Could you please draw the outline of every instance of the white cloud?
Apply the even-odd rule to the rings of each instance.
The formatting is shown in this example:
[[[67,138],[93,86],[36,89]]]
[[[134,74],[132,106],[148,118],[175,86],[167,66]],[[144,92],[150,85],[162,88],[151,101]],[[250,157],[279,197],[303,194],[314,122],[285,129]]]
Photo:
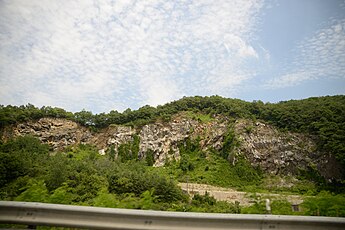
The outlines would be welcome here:
[[[230,54],[239,56],[241,58],[254,57],[258,58],[258,54],[256,52],[253,48],[253,47],[249,45],[239,37],[235,35],[229,34],[231,35],[226,35],[224,41],[224,45],[229,53]]]
[[[336,78],[345,79],[345,19],[341,20],[331,21],[329,26],[318,31],[313,36],[302,41],[297,47],[297,54],[293,62],[293,66],[280,76],[276,78],[268,80],[265,87],[270,88],[283,88],[298,85],[309,80],[328,78]]]
[[[266,88],[281,88],[295,86],[305,81],[315,79],[315,78],[312,73],[305,72],[301,71],[302,72],[297,72],[286,74],[277,78],[272,79],[268,81],[265,85]]]
[[[59,106],[74,111],[84,108],[99,112],[114,109],[122,110],[128,107],[138,107],[146,104],[157,105],[187,95],[207,95],[222,93],[225,97],[231,94],[250,76],[246,59],[256,59],[260,56],[251,45],[250,37],[255,26],[258,13],[263,4],[261,0],[243,0],[225,1],[201,0],[196,2],[174,1],[81,1],[62,2],[55,0],[39,0],[26,1],[13,0],[0,2],[0,58],[0,104],[16,104],[35,103],[39,106],[46,105]]]

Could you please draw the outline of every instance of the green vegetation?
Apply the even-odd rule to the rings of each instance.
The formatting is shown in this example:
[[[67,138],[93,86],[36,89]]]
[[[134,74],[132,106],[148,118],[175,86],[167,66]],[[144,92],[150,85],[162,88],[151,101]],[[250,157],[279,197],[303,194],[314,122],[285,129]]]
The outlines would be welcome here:
[[[50,152],[47,145],[42,145],[35,137],[25,136],[0,144],[0,198],[4,200],[33,201],[110,207],[163,210],[244,213],[265,213],[264,204],[259,198],[253,206],[243,208],[238,205],[215,201],[208,193],[203,196],[197,195],[191,200],[181,190],[175,182],[189,182],[202,183],[225,187],[229,187],[248,192],[286,192],[316,196],[306,198],[301,210],[298,214],[334,216],[345,216],[344,181],[339,180],[326,183],[314,166],[300,173],[298,180],[291,188],[284,187],[274,186],[277,177],[268,178],[257,168],[253,168],[245,158],[236,154],[234,148],[240,144],[231,126],[224,137],[224,148],[219,151],[209,149],[206,153],[200,149],[199,139],[193,140],[187,139],[179,144],[181,160],[166,161],[166,166],[158,168],[151,167],[154,163],[154,151],[147,150],[145,159],[138,161],[139,136],[133,135],[133,141],[119,146],[116,153],[114,145],[110,147],[105,156],[100,156],[94,147],[86,145],[68,148],[61,152]],[[205,97],[183,97],[185,98],[157,107],[145,106],[137,110],[126,109],[122,114],[114,110],[108,113],[94,114],[85,110],[75,113],[71,113],[59,108],[46,107],[38,108],[30,104],[23,106],[0,106],[0,132],[4,131],[6,126],[47,117],[71,119],[96,131],[112,124],[129,125],[139,127],[157,120],[168,122],[176,113],[183,112],[188,117],[203,123],[211,122],[217,114],[228,119],[242,118],[263,120],[283,130],[305,133],[314,137],[318,144],[318,150],[333,154],[345,167],[345,96],[331,96],[288,101],[272,104],[259,101],[247,102],[236,99],[228,99],[217,96]],[[271,205],[273,214],[292,214],[291,204],[284,200],[274,200]],[[248,134],[252,132],[253,126],[244,128]],[[333,191],[339,194],[321,191],[323,190]]]
[[[120,161],[125,162],[129,160],[134,160],[138,159],[139,145],[140,139],[138,135],[134,135],[133,137],[133,141],[128,143],[122,144],[118,147],[118,156],[120,160]],[[111,158],[114,159],[115,155],[115,151],[113,147],[113,145],[111,149],[110,147],[110,153],[109,153]]]
[[[234,151],[234,148],[239,146],[239,142],[236,137],[234,132],[233,127],[230,127],[224,138],[223,145],[223,147],[221,151],[221,154],[223,158],[229,160],[230,162],[234,162],[236,158]]]
[[[275,199],[277,200],[273,200],[270,206],[271,208],[271,214],[278,215],[303,215],[306,213],[301,211],[299,212],[293,212],[292,208],[291,203],[284,199]],[[242,208],[241,212],[244,214],[267,214],[265,203],[265,199],[261,199],[260,196],[254,203],[253,205],[246,207]]]
[[[308,197],[304,202],[302,208],[304,209],[304,213],[307,215],[322,216],[338,216],[345,217],[345,195],[341,194],[335,195],[328,192],[322,191],[324,192],[320,192],[317,196],[313,197]]]
[[[206,191],[205,195],[203,195],[195,194],[193,198],[192,199],[191,205],[187,206],[187,210],[184,211],[188,211],[199,212],[220,213],[224,212],[227,213],[241,213],[241,208],[237,202],[234,204],[222,201],[216,201],[215,197],[210,196]]]
[[[295,215],[326,216],[341,217],[345,217],[345,195],[341,194],[335,195],[325,191],[323,191],[315,196],[308,196],[304,198],[304,202],[300,206],[298,211],[293,211],[292,208],[291,203],[285,199],[258,196],[255,194],[252,195],[255,201],[253,205],[246,207],[241,207],[241,213],[248,214],[266,214],[265,199],[268,198],[272,200],[271,205],[272,214],[281,215]]]
[[[187,117],[188,117],[192,119],[196,120],[203,123],[206,123],[214,120],[214,118],[212,118],[210,114],[205,114],[198,112],[196,113],[192,111],[189,111],[186,113]]]
[[[223,158],[218,152],[214,151],[206,153],[200,150],[198,140],[192,141],[188,138],[185,143],[181,143],[180,150],[181,159],[177,162],[171,162],[167,167],[154,169],[166,174],[169,176],[181,182],[188,182],[201,183],[224,187],[232,187],[241,190],[248,190],[248,188],[261,184],[262,175],[261,171],[252,167],[243,157],[236,157],[236,164],[230,164],[228,160]]]
[[[318,137],[319,149],[325,151],[332,153],[339,160],[345,165],[345,96],[334,96],[332,97],[325,97],[311,98],[303,100],[294,100],[283,102],[276,104],[265,104],[259,115],[259,118],[263,119],[282,129],[298,132],[307,133]]]
[[[237,157],[235,166],[230,163],[214,150],[204,154],[200,149],[197,141],[188,140],[180,144],[181,160],[171,162],[167,167],[153,168],[146,160],[130,159],[125,160],[120,158],[113,159],[108,156],[100,156],[94,147],[87,145],[69,148],[62,152],[51,153],[46,145],[40,144],[38,140],[29,136],[24,136],[0,145],[0,152],[2,159],[0,166],[2,170],[1,178],[0,199],[5,200],[28,201],[108,207],[201,212],[248,213],[265,213],[264,202],[259,196],[251,207],[240,207],[238,202],[234,204],[225,202],[217,201],[207,193],[203,195],[196,194],[191,200],[177,185],[175,181],[204,183],[227,187],[231,187],[246,191],[254,190],[260,187],[263,181],[263,176],[260,170],[254,168],[243,158]],[[291,204],[284,200],[273,200],[271,207],[274,214],[345,216],[345,196],[341,194],[335,195],[328,192],[322,192],[314,197],[308,197],[302,206],[302,212],[292,212]]]
[[[179,100],[155,108],[147,105],[135,110],[128,109],[121,113],[113,110],[108,113],[93,114],[89,111],[82,110],[81,112],[71,113],[59,108],[46,107],[38,108],[30,104],[23,106],[0,106],[0,129],[7,125],[30,120],[34,120],[45,117],[67,118],[94,129],[104,128],[112,124],[124,124],[128,125],[141,126],[159,119],[167,121],[176,113],[184,111],[188,111],[188,115],[203,122],[207,122],[211,120],[213,115],[221,114],[234,119],[239,118],[262,119],[284,130],[306,133],[318,137],[319,150],[331,152],[345,167],[345,96],[340,95],[338,96],[331,96],[310,98],[302,100],[294,100],[276,103],[277,104],[265,103],[259,101],[247,102],[237,99],[233,99],[223,98],[219,96],[203,97],[199,96],[191,97],[185,97]]]
[[[148,166],[153,166],[154,162],[154,154],[153,150],[149,149],[146,153],[146,155],[145,160]]]
[[[45,202],[63,204],[69,204],[125,208],[186,211],[229,212],[240,213],[240,206],[216,201],[207,194],[203,196],[197,196],[191,200],[176,184],[174,180],[149,165],[145,161],[129,158],[123,158],[113,159],[108,156],[100,156],[92,146],[82,145],[73,148],[69,148],[62,152],[49,153],[47,145],[41,145],[35,137],[24,136],[0,145],[0,152],[1,158],[0,167],[2,171],[1,178],[0,199],[7,200]],[[135,137],[133,142],[127,146],[129,150],[135,148],[138,141]]]

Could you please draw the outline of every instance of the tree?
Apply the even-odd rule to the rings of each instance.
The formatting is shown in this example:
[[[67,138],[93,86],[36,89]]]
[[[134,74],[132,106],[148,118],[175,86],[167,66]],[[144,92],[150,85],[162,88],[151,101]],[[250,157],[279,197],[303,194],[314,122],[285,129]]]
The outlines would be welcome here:
[[[152,166],[155,162],[154,158],[154,154],[153,150],[150,149],[149,148],[146,152],[145,160],[148,166]]]
[[[45,180],[47,187],[49,191],[52,191],[56,189],[61,186],[64,182],[66,182],[68,174],[71,173],[70,166],[68,160],[68,159],[64,154],[60,153],[59,153],[54,156],[50,157],[48,164]]]
[[[48,191],[45,184],[43,180],[31,180],[28,185],[24,192],[23,192],[14,200],[19,201],[39,202],[45,202],[48,200],[49,194],[48,196]]]
[[[1,158],[0,165],[0,187],[4,187],[7,184],[13,181],[19,177],[24,175],[27,173],[28,169],[25,165],[25,161],[17,155],[15,154],[6,153],[0,152],[0,160]]]
[[[84,110],[80,111],[82,112],[78,112],[74,113],[74,117],[75,121],[81,124],[81,125],[88,126],[94,126],[95,124],[94,117],[92,113],[92,112]]]
[[[111,145],[109,152],[109,157],[113,162],[115,160],[115,156],[116,154],[115,150],[114,145]]]

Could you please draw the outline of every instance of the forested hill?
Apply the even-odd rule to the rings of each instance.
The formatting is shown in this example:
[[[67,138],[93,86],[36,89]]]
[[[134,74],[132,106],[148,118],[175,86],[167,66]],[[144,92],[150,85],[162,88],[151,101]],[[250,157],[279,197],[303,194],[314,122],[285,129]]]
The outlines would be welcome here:
[[[3,129],[5,126],[31,120],[36,120],[43,117],[64,118],[70,119],[90,128],[95,129],[105,128],[111,124],[117,124],[139,126],[156,121],[156,120],[169,121],[174,114],[183,111],[190,111],[213,115],[221,114],[234,119],[243,118],[263,120],[283,130],[305,133],[315,136],[318,140],[319,149],[333,154],[345,165],[345,95],[339,95],[337,96],[316,97],[300,100],[293,100],[276,103],[264,103],[260,101],[247,102],[242,100],[225,98],[219,96],[203,97],[199,96],[191,97],[185,97],[181,99],[155,108],[147,105],[135,110],[128,109],[121,113],[117,111],[113,110],[108,113],[93,114],[92,112],[84,110],[76,113],[68,112],[61,108],[55,108],[47,106],[38,108],[30,104],[23,106],[0,106],[0,129]]]
[[[272,104],[259,101],[249,102],[236,99],[228,99],[217,96],[203,97],[196,96],[183,98],[156,108],[147,105],[135,111],[128,109],[122,113],[112,111],[108,113],[94,114],[88,111],[72,113],[60,108],[45,107],[39,108],[32,105],[20,106],[0,106],[0,200],[11,200],[99,206],[104,207],[206,212],[247,213],[265,214],[265,197],[272,199],[272,214],[341,216],[345,217],[345,96],[332,96],[289,101]],[[228,188],[239,190],[249,198],[252,205],[247,204],[243,199],[231,196],[230,203],[218,200],[208,194],[195,194],[192,198],[186,195],[177,183],[193,183],[217,186],[219,191]],[[299,195],[298,200],[288,200],[280,195],[287,194]],[[301,206],[301,211],[292,212],[291,204]],[[280,196],[270,196],[276,192]]]

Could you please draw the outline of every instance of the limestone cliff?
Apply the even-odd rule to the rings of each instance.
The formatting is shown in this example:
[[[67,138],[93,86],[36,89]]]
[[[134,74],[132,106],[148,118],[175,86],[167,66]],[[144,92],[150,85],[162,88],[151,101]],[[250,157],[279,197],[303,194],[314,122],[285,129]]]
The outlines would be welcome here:
[[[4,130],[2,138],[5,141],[12,137],[27,135],[32,135],[38,137],[42,143],[46,143],[50,145],[53,150],[63,150],[65,147],[78,144],[88,144],[95,145],[99,150],[99,154],[105,154],[112,145],[116,152],[121,144],[125,144],[133,141],[133,136],[138,135],[140,139],[138,156],[143,159],[146,153],[149,149],[154,152],[155,166],[163,166],[165,161],[174,158],[179,160],[179,153],[178,144],[189,138],[195,139],[199,136],[202,149],[206,150],[211,147],[217,150],[221,150],[224,133],[227,131],[227,122],[223,119],[214,119],[207,123],[200,122],[196,120],[183,115],[177,115],[172,121],[164,123],[158,122],[146,125],[140,128],[134,128],[126,126],[122,126],[112,125],[105,129],[94,132],[72,121],[54,118],[43,118],[37,121],[32,121],[14,126],[8,127]]]
[[[250,161],[253,166],[258,166],[265,172],[272,174],[295,175],[301,170],[314,170],[319,172],[321,176],[329,180],[341,178],[343,173],[343,169],[333,156],[328,153],[324,153],[317,151],[316,140],[309,136],[302,134],[287,132],[282,132],[270,125],[260,122],[256,122],[249,120],[239,120],[235,122],[234,128],[236,135],[240,143],[239,147],[235,151],[239,154],[243,154]]]
[[[39,138],[42,143],[48,144],[54,150],[62,149],[68,146],[81,143],[84,144],[89,143],[93,135],[91,133],[87,128],[83,127],[72,121],[67,120],[63,119],[49,118],[43,118],[36,121],[31,121],[13,126],[6,127],[4,131],[3,130],[2,140],[5,141],[10,138],[18,136],[31,135]]]
[[[133,142],[136,134],[140,139],[138,157],[142,159],[148,150],[154,151],[155,166],[163,166],[167,160],[174,159],[178,160],[180,156],[178,145],[189,138],[200,141],[201,149],[207,153],[210,149],[221,150],[223,146],[223,139],[231,126],[239,143],[232,153],[235,164],[237,156],[242,155],[254,166],[258,166],[265,172],[272,174],[295,175],[298,171],[312,168],[319,171],[321,175],[327,179],[341,178],[343,169],[330,154],[317,152],[316,147],[316,142],[313,138],[300,134],[280,131],[272,126],[261,122],[241,119],[231,123],[226,117],[216,117],[206,122],[182,114],[176,115],[170,122],[157,122],[138,128],[123,126],[112,125],[105,129],[94,132],[72,121],[54,118],[43,118],[37,121],[32,121],[7,127],[2,132],[2,140],[5,141],[10,138],[29,134],[38,137],[42,142],[50,145],[52,150],[62,150],[68,146],[80,144],[88,144],[95,145],[99,150],[99,154],[106,154],[112,145],[117,153],[120,145]]]
[[[224,134],[227,130],[227,122],[224,121],[214,120],[207,123],[198,122],[197,120],[178,117],[169,122],[164,124],[162,123],[157,123],[146,125],[139,131],[140,138],[139,157],[143,157],[148,149],[153,150],[155,154],[156,166],[162,166],[166,160],[173,159],[171,158],[179,159],[179,151],[178,144],[188,138],[195,139],[199,137],[201,141],[200,142],[201,148],[206,151],[208,148],[212,147],[218,150],[222,149],[222,143]],[[170,151],[173,154],[169,154]]]

